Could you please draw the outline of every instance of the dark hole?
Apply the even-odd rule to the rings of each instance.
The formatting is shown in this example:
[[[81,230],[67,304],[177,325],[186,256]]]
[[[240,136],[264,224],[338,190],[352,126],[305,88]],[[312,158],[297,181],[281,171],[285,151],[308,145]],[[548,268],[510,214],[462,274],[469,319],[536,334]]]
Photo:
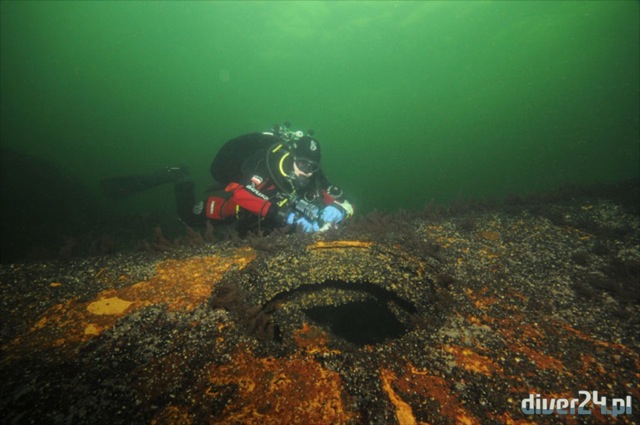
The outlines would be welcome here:
[[[323,306],[313,307],[303,311],[314,321],[329,328],[333,334],[359,346],[371,345],[402,336],[406,331],[405,327],[397,319],[386,306],[377,300],[373,299],[368,301],[347,303],[337,306]]]

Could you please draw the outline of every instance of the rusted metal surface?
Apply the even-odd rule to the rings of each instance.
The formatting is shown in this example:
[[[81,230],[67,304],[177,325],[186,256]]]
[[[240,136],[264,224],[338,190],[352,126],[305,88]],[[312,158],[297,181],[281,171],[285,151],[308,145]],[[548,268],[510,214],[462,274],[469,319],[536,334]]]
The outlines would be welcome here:
[[[139,280],[126,272],[121,260],[94,267],[91,296],[70,290],[68,272],[34,265],[3,267],[2,284],[7,297],[3,313],[15,327],[2,332],[3,416],[14,421],[39,417],[43,422],[191,424],[212,423],[388,423],[411,424],[551,423],[557,420],[604,422],[612,419],[593,407],[589,417],[529,415],[522,412],[520,402],[531,394],[574,399],[580,390],[595,391],[610,398],[632,396],[634,414],[617,416],[619,423],[635,423],[640,390],[637,293],[626,287],[637,275],[639,229],[637,216],[630,216],[606,203],[561,210],[564,215],[582,211],[595,219],[616,210],[630,230],[624,237],[598,234],[529,214],[486,214],[475,216],[472,225],[456,219],[411,222],[412,242],[403,244],[394,237],[386,240],[375,232],[362,232],[359,238],[306,240],[280,234],[266,251],[218,245],[209,255],[189,255],[187,248],[175,257],[143,265],[149,276]],[[46,305],[33,314],[21,307],[34,305],[39,296]],[[26,273],[35,266],[39,273]]]

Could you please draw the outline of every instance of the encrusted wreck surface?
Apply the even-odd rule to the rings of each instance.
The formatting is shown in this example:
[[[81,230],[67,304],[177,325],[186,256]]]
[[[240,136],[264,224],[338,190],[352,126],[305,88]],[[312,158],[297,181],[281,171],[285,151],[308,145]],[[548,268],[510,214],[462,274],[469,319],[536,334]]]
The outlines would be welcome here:
[[[588,403],[591,415],[524,414],[520,402],[535,393],[544,398],[579,398],[579,391],[596,391],[607,399],[632,397],[632,411],[616,416],[618,423],[637,423],[640,394],[640,287],[640,221],[638,210],[604,198],[583,197],[550,203],[513,202],[510,207],[461,210],[454,214],[372,215],[339,231],[315,237],[282,234],[248,241],[246,246],[224,243],[179,248],[162,254],[122,254],[71,261],[12,264],[1,266],[2,316],[2,423],[143,423],[166,424],[236,423],[346,423],[407,424],[554,423],[558,421],[601,423],[615,419]]]

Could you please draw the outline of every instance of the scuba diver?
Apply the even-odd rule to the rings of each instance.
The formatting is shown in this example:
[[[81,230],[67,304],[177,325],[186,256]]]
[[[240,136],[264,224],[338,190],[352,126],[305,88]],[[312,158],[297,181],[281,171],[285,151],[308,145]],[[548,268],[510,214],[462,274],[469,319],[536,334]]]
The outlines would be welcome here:
[[[186,224],[192,226],[205,225],[207,220],[231,222],[238,221],[245,228],[272,229],[293,224],[306,233],[326,231],[352,216],[354,212],[353,206],[344,196],[341,189],[329,183],[320,166],[321,152],[319,141],[312,137],[313,132],[291,131],[289,123],[275,125],[272,131],[242,135],[226,142],[213,160],[210,171],[213,178],[224,187],[224,193],[219,196],[210,196],[204,201],[196,202],[193,182],[181,182],[176,184],[176,200],[179,218]]]

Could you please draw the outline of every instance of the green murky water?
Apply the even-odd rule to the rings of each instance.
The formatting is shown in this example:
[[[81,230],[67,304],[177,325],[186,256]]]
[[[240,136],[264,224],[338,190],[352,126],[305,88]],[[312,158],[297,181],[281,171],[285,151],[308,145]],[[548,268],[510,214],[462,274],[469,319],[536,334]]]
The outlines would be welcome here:
[[[209,184],[208,165],[223,141],[243,133],[266,130],[276,122],[291,121],[296,128],[312,128],[323,145],[324,166],[329,177],[348,191],[359,210],[418,208],[433,199],[442,203],[457,197],[500,197],[510,192],[525,193],[553,188],[564,183],[612,182],[638,176],[640,156],[639,117],[639,2],[631,1],[276,2],[1,1],[1,145],[46,158],[81,179],[97,195],[101,177],[148,171],[173,163],[187,164],[200,188]],[[117,205],[121,209],[173,211],[173,195],[168,186]]]

